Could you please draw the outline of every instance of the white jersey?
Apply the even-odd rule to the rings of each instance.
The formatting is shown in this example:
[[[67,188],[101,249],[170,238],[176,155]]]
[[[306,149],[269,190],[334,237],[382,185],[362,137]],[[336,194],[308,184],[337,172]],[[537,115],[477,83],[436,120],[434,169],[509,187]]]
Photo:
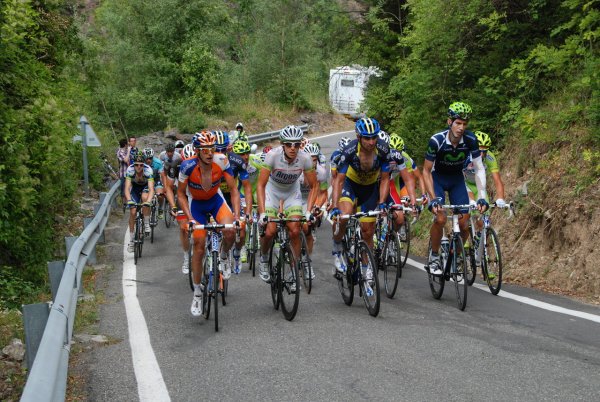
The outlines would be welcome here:
[[[311,171],[313,170],[311,157],[307,153],[299,152],[295,160],[290,164],[285,158],[283,146],[272,149],[266,156],[263,167],[270,169],[270,174],[268,182],[274,187],[284,191],[299,190],[299,179],[305,171]]]
[[[317,179],[318,185],[320,189],[327,189],[329,184],[329,172],[327,168],[323,165],[318,162],[316,168]],[[303,174],[299,179],[301,192],[304,203],[307,201],[310,191],[310,187],[307,182],[306,184],[304,178]]]

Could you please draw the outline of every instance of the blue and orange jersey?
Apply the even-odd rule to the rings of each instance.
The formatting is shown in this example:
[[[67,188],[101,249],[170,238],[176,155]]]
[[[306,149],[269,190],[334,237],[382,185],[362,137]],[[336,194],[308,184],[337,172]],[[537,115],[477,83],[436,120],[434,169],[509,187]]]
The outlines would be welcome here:
[[[233,178],[233,173],[226,155],[222,154],[214,154],[211,166],[211,181],[208,188],[203,187],[202,182],[202,174],[199,166],[200,162],[199,158],[195,157],[184,160],[180,166],[179,181],[182,183],[186,183],[191,195],[194,200],[207,200],[213,197],[219,190],[220,185],[226,174]]]

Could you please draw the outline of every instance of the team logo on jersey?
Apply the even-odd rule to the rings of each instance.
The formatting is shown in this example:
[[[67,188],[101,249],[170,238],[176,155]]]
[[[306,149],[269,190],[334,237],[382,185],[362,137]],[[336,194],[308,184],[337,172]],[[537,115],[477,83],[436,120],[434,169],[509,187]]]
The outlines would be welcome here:
[[[449,162],[453,162],[462,161],[466,158],[465,153],[461,151],[457,156],[453,156],[449,154],[447,154],[444,156],[444,160]]]

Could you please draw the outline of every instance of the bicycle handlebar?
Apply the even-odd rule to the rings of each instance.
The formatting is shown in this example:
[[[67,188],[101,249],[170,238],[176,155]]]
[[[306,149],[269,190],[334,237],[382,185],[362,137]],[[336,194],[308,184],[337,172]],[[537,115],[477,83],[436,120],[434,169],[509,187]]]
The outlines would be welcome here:
[[[328,217],[328,221],[335,227],[334,235],[337,235],[339,232],[339,220],[348,220],[352,218],[371,217],[380,215],[383,211],[376,210],[376,211],[361,212],[357,212],[353,214],[346,214],[337,216],[332,219]]]

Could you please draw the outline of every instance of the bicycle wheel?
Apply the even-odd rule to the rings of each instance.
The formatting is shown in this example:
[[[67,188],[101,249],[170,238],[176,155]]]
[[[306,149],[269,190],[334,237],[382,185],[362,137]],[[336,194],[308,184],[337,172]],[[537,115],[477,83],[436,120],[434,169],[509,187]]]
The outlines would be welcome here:
[[[170,228],[173,218],[170,209],[169,209],[164,212],[164,220],[166,228]]]
[[[386,294],[388,298],[393,298],[397,289],[398,280],[401,275],[402,265],[400,251],[401,253],[401,245],[398,234],[394,232],[388,234],[382,253],[382,265],[384,269],[384,286]]]
[[[458,235],[454,235],[452,240],[451,247],[452,252],[450,253],[451,257],[450,275],[455,285],[458,308],[462,311],[465,309],[467,301],[467,292],[468,288],[467,279],[467,275],[468,263],[465,256],[462,239]]]
[[[278,277],[279,281],[278,291],[283,314],[287,321],[293,320],[297,312],[299,303],[300,288],[298,268],[298,264],[294,258],[289,245],[284,246],[286,247],[280,248],[279,271]]]
[[[470,236],[469,240],[471,246],[466,249],[465,254],[468,260],[467,269],[467,285],[472,286],[476,278],[476,261],[475,259],[476,247],[474,239],[474,231],[470,222],[469,225],[469,230]]]
[[[249,268],[252,272],[252,276],[255,277],[256,265],[256,257],[258,249],[258,234],[257,223],[253,221],[251,228],[250,238],[248,250]]]
[[[156,203],[154,202],[153,201],[151,209],[150,222],[150,235],[151,243],[153,243],[154,237],[154,229],[157,223],[157,216]]]
[[[134,236],[134,240],[133,238],[134,244],[134,263],[137,264],[138,259],[141,254],[140,247],[141,241],[140,243],[140,238],[139,234],[140,232],[139,227],[140,223],[139,219],[136,219],[135,223]]]
[[[219,257],[218,252],[214,251],[212,254],[212,298],[214,298],[214,314],[215,330],[217,333],[219,329],[218,314],[218,304],[219,284],[220,280],[219,261]]]
[[[501,251],[498,237],[494,229],[490,227],[486,229],[486,233],[482,261],[482,267],[489,289],[493,295],[497,295],[501,289],[502,279],[502,262]]]
[[[190,287],[193,292],[194,290],[193,282],[192,257],[193,241],[192,239],[191,232],[192,231],[188,232],[188,241],[189,247],[187,252],[188,256],[188,278]],[[204,267],[206,262],[206,258],[204,258],[203,265]]]
[[[440,299],[443,293],[445,285],[445,275],[435,276],[430,273],[427,264],[426,268],[428,275],[428,279],[430,288],[432,295],[435,299]],[[431,254],[431,241],[430,239],[428,250],[428,256],[432,255]],[[442,266],[442,270],[445,271],[445,266]],[[444,259],[441,260],[444,261]]]
[[[370,250],[364,240],[361,240],[358,244],[358,252],[357,259],[359,264],[361,265],[359,269],[362,271],[364,266],[365,267],[372,270],[372,280],[370,281],[365,280],[361,273],[361,276],[359,282],[362,292],[362,296],[366,307],[370,315],[374,317],[378,316],[380,305],[380,293],[377,269],[374,258]],[[368,292],[370,286],[372,292]]]
[[[301,256],[300,263],[302,271],[302,275],[304,287],[307,294],[310,294],[312,289],[312,269],[311,260],[308,251],[307,243],[305,235],[302,231],[300,234],[301,240]]]
[[[275,309],[277,310],[279,309],[280,301],[278,289],[279,280],[278,279],[278,256],[274,249],[274,243],[270,246],[269,255],[269,261],[270,281],[270,285],[272,300]]]
[[[409,216],[405,216],[404,224],[402,229],[401,227],[398,235],[400,242],[400,248],[399,255],[401,259],[401,263],[398,277],[400,278],[402,275],[402,269],[406,264],[409,253],[411,236],[410,231],[410,225]]]
[[[338,287],[343,299],[344,303],[349,306],[353,304],[354,288],[354,264],[350,264],[348,245],[348,241],[345,236],[343,239],[342,244],[343,250],[340,256],[342,263],[346,266],[347,270],[344,274],[336,273],[336,276],[338,280]]]

